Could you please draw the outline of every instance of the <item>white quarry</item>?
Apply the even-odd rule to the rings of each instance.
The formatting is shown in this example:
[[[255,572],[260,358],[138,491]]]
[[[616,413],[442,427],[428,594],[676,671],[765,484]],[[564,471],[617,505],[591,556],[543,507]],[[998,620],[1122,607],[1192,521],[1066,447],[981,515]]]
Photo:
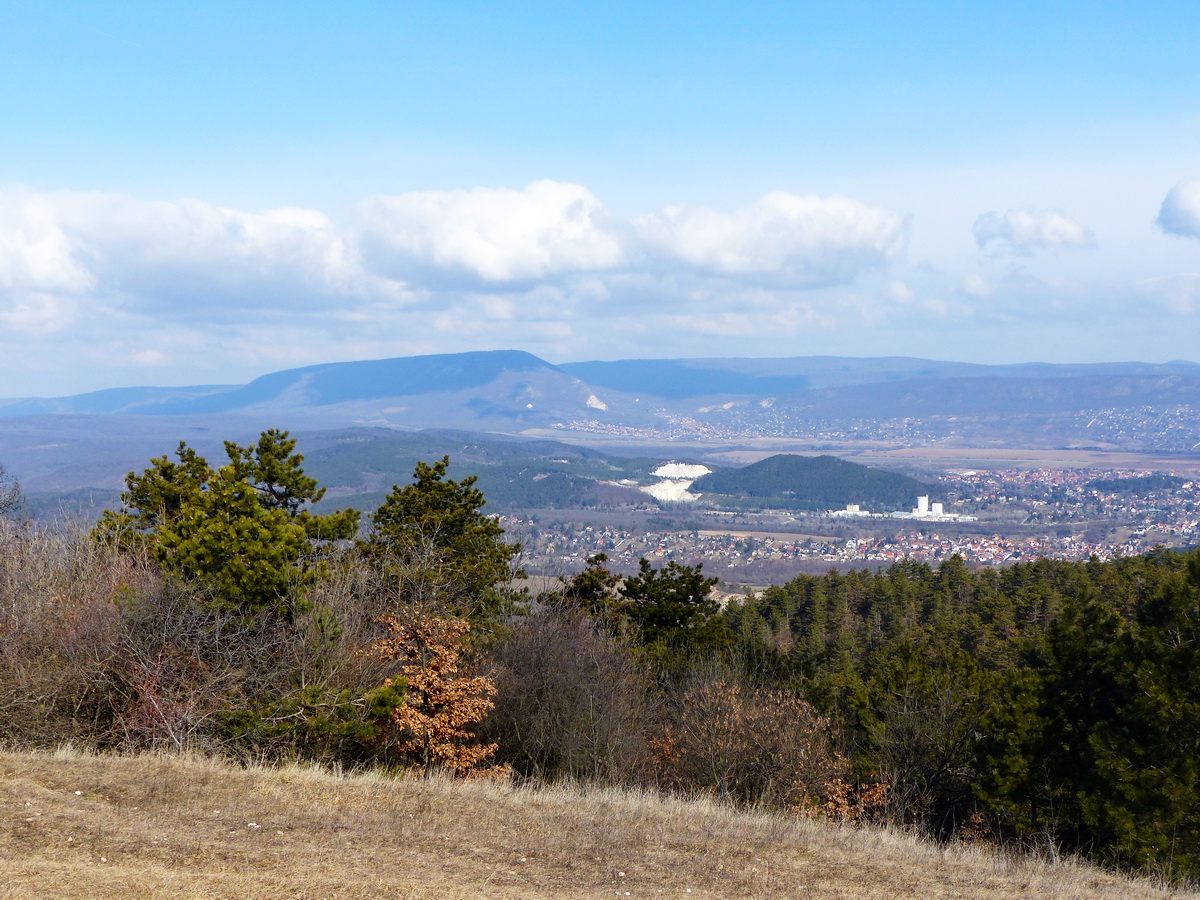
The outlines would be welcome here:
[[[689,490],[694,480],[712,471],[704,465],[668,462],[653,470],[651,474],[663,480],[651,485],[641,486],[641,490],[660,502],[695,502],[702,495],[693,493]]]
[[[654,476],[667,479],[689,479],[693,480],[711,472],[709,468],[703,465],[671,462],[660,466],[651,473]]]

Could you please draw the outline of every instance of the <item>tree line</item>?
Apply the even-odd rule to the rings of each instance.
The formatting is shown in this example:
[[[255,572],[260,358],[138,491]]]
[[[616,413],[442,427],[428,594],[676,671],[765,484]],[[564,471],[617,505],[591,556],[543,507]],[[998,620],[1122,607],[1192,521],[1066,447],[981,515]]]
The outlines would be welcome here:
[[[0,517],[0,742],[13,747],[50,747],[67,741],[100,749],[171,748],[259,759],[288,759],[548,781],[566,778],[717,794],[737,803],[780,806],[804,815],[898,823],[949,839],[989,839],[1052,852],[1068,851],[1177,879],[1200,876],[1200,556],[1161,551],[1108,563],[1039,561],[973,572],[956,556],[936,567],[904,561],[884,571],[806,576],[720,607],[702,568],[669,562],[621,579],[600,555],[555,587],[536,594],[520,587],[520,547],[508,542],[472,478],[448,479],[448,458],[416,465],[411,483],[396,486],[365,521],[353,509],[319,516],[311,508],[323,495],[287,432],[271,430],[247,447],[227,442],[225,463],[215,467],[185,444],[128,477],[121,504],[91,529],[42,530]]]

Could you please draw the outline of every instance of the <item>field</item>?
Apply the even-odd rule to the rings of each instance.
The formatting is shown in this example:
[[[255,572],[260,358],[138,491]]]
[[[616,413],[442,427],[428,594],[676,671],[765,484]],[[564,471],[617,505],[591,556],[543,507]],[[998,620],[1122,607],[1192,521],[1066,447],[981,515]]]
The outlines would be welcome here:
[[[0,898],[431,898],[687,897],[692,898],[1126,898],[1130,900],[1191,896],[1068,861],[1052,863],[1020,859],[978,846],[938,847],[888,830],[843,828],[791,817],[733,811],[712,801],[685,801],[632,792],[573,788],[519,789],[496,783],[338,775],[307,768],[245,769],[201,758],[87,756],[65,750],[54,755],[1,754]]]
[[[1054,469],[1077,468],[1112,469],[1140,469],[1157,471],[1200,472],[1200,456],[1191,454],[1142,453],[1122,450],[1106,451],[1081,448],[1049,449],[973,448],[927,446],[902,448],[886,447],[868,448],[850,446],[819,451],[864,465],[888,468],[910,468],[940,471],[974,469]],[[785,441],[753,442],[734,450],[706,454],[706,458],[725,464],[749,464],[778,453],[819,454],[807,445],[800,447]]]

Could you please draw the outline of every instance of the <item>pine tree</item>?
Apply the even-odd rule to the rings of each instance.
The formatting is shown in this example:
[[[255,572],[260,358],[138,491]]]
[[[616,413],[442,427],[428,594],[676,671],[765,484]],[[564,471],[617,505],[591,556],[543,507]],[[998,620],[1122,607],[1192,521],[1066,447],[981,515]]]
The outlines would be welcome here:
[[[687,566],[671,561],[658,570],[653,569],[648,560],[641,558],[638,575],[626,579],[620,592],[627,602],[625,610],[642,643],[685,653],[711,651],[725,647],[731,642],[732,636],[719,616],[720,606],[710,594],[718,579],[703,576],[701,565]]]
[[[1085,815],[1094,833],[1120,863],[1138,868],[1154,869],[1176,879],[1200,875],[1200,552],[1188,559],[1188,571],[1171,578],[1141,605],[1121,645],[1123,652],[1115,667],[1122,705],[1114,716],[1098,725],[1090,741],[1101,789],[1088,794],[1083,801]]]
[[[357,531],[358,513],[352,509],[326,516],[314,516],[307,507],[324,494],[302,470],[303,457],[294,452],[296,442],[284,431],[264,431],[256,445],[244,448],[226,441],[229,464],[217,470],[183,441],[178,445],[175,462],[166,456],[155,458],[141,474],[129,472],[121,510],[104,512],[94,534],[128,550],[138,546],[165,569],[196,580],[209,590],[213,607],[235,611],[290,614],[291,591],[311,574],[323,548],[332,541],[345,540]]]
[[[472,475],[459,482],[446,477],[449,456],[433,464],[417,463],[412,484],[394,487],[372,517],[372,531],[362,547],[386,569],[402,572],[411,591],[426,595],[415,599],[471,617],[479,624],[502,612],[507,598],[503,588],[514,574],[513,563],[521,548],[503,540],[504,527],[481,511],[486,502]]]

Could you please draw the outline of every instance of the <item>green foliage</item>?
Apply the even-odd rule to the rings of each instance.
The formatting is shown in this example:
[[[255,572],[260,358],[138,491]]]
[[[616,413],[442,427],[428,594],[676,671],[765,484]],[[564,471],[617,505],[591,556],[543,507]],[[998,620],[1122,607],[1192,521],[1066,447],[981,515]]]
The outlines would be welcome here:
[[[258,494],[230,467],[221,468],[209,478],[206,488],[184,503],[178,515],[158,528],[154,541],[159,560],[164,566],[199,581],[213,593],[214,604],[251,612],[267,610],[286,614],[292,587],[306,575],[305,555],[309,548],[305,528],[283,510],[263,507]]]
[[[341,764],[367,764],[381,762],[381,737],[388,729],[392,716],[405,700],[405,679],[398,678],[362,694],[348,689],[335,690],[323,685],[306,685],[282,697],[269,698],[256,708],[239,712],[229,718],[226,727],[232,741],[242,752],[255,756],[267,755],[274,758],[301,758]]]
[[[937,494],[936,487],[906,476],[867,467],[831,456],[807,457],[788,454],[780,454],[742,468],[717,470],[696,480],[693,488],[700,492],[747,498],[756,501],[758,506],[806,509],[839,508],[848,503],[858,503],[870,509],[894,509],[911,507],[917,496]]]
[[[412,484],[394,487],[372,517],[372,532],[363,545],[365,550],[384,565],[401,568],[418,591],[423,589],[437,604],[477,619],[494,616],[503,608],[506,597],[504,587],[514,574],[514,560],[522,548],[503,540],[504,530],[497,521],[481,512],[486,500],[471,476],[459,482],[446,477],[449,456],[430,465],[421,461],[416,465]]]
[[[1076,563],[1043,560],[996,571],[972,572],[955,557],[936,568],[907,561],[885,571],[805,576],[729,607],[723,615],[739,641],[740,656],[782,683],[800,678],[805,696],[836,724],[858,780],[889,783],[889,816],[947,835],[975,815],[984,814],[994,833],[1029,844],[1051,844],[1126,867],[1152,870],[1175,879],[1200,875],[1200,556],[1156,551],[1143,557]]]
[[[260,505],[269,510],[282,510],[302,525],[310,541],[319,542],[345,541],[354,537],[358,531],[359,515],[356,510],[349,509],[326,515],[313,515],[307,507],[320,501],[325,494],[325,488],[319,488],[316,479],[307,476],[302,467],[304,457],[294,452],[296,441],[285,431],[271,429],[261,434],[256,444],[244,448],[226,440],[225,449],[236,477],[255,489]]]
[[[154,535],[161,529],[172,525],[182,516],[186,506],[193,503],[205,489],[214,472],[206,461],[182,440],[176,451],[178,462],[174,462],[166,455],[152,459],[150,466],[139,475],[131,471],[125,477],[126,491],[121,495],[122,507],[120,511],[105,510],[97,526],[97,534],[106,537],[125,549],[135,546],[150,546]]]
[[[656,646],[680,655],[718,651],[728,645],[730,636],[727,625],[719,615],[720,607],[710,594],[718,579],[703,576],[701,565],[689,566],[670,561],[656,571],[644,557],[640,562],[638,575],[626,579],[619,592],[626,602],[625,613],[643,645]]]
[[[608,559],[606,554],[600,553],[588,557],[584,570],[564,582],[562,588],[562,598],[570,604],[576,605],[582,609],[594,620],[605,625],[613,633],[622,633],[625,619],[623,612],[624,603],[618,589],[622,578],[604,566]]]
[[[164,568],[200,583],[211,593],[213,607],[252,613],[264,611],[289,614],[292,588],[310,576],[327,542],[350,539],[357,530],[358,513],[352,509],[326,516],[313,516],[306,507],[324,494],[302,470],[303,457],[294,452],[296,442],[283,430],[264,431],[256,444],[244,448],[227,441],[225,447],[231,463],[217,470],[183,441],[178,445],[175,462],[165,456],[151,460],[151,466],[140,474],[128,473],[120,512],[105,511],[95,533],[125,549],[141,547]]]
[[[1153,491],[1170,491],[1179,490],[1187,481],[1181,477],[1158,473],[1140,476],[1097,479],[1090,481],[1086,486],[1097,491],[1123,493],[1147,493]]]
[[[1125,701],[1122,712],[1098,731],[1092,742],[1096,754],[1098,774],[1115,789],[1092,799],[1087,806],[1090,819],[1108,826],[1107,838],[1120,848],[1123,861],[1141,868],[1151,868],[1195,878],[1200,872],[1200,554],[1191,555],[1186,575],[1170,581],[1140,608],[1122,648],[1124,657],[1117,671]]]

